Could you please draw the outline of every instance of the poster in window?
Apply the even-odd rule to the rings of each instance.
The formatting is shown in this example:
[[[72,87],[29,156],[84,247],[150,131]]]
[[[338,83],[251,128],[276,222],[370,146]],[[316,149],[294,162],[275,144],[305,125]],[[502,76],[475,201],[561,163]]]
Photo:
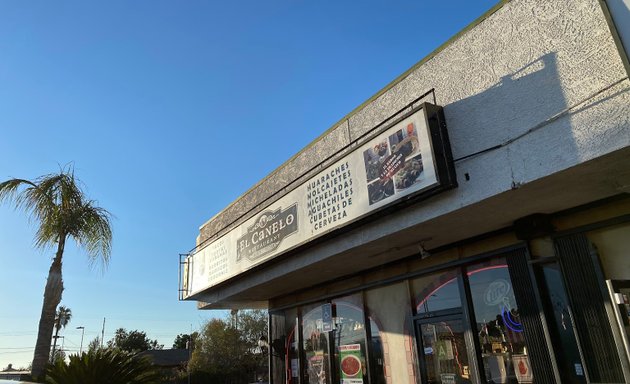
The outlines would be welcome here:
[[[363,384],[363,376],[362,357],[360,344],[339,345],[340,362],[339,366],[341,379],[342,384]]]
[[[516,354],[512,357],[515,370],[516,377],[519,383],[533,383],[533,377],[529,360],[527,355],[521,354]]]
[[[325,357],[322,351],[318,351],[312,356],[308,360],[308,373],[309,383],[314,384],[327,384],[326,377],[327,379]]]

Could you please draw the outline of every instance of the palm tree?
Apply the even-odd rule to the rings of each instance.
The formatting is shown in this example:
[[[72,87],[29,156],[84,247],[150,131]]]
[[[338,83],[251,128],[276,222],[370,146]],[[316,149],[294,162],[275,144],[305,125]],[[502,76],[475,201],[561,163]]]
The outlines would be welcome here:
[[[58,338],[58,334],[61,329],[66,327],[72,317],[72,313],[70,309],[64,306],[60,306],[57,310],[55,317],[54,323],[55,333],[51,357],[51,362],[55,362],[55,355],[56,345]]]
[[[70,355],[68,363],[60,360],[48,367],[45,383],[50,384],[154,384],[163,382],[161,372],[155,368],[147,356],[134,356],[124,351],[113,349],[98,349],[85,352],[81,355],[77,354]]]
[[[86,251],[91,263],[99,261],[105,266],[110,259],[112,235],[109,212],[95,205],[95,202],[86,198],[74,174],[74,169],[70,166],[56,174],[42,176],[32,181],[21,179],[11,179],[0,183],[0,202],[7,200],[13,203],[17,209],[23,209],[38,225],[35,237],[35,246],[42,248],[57,248],[50,267],[44,292],[44,297],[39,324],[38,335],[32,365],[32,375],[37,378],[42,375],[49,357],[56,310],[62,298],[63,285],[62,274],[62,259],[67,239],[71,238]]]

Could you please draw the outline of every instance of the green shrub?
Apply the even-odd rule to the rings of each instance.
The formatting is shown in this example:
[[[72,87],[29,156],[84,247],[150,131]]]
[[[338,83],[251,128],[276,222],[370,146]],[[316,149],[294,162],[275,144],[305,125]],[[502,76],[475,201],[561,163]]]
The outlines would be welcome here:
[[[52,384],[154,384],[160,382],[160,375],[147,359],[135,357],[123,351],[106,349],[86,352],[81,355],[76,354],[69,356],[69,363],[59,362],[49,367],[46,373],[45,383]]]

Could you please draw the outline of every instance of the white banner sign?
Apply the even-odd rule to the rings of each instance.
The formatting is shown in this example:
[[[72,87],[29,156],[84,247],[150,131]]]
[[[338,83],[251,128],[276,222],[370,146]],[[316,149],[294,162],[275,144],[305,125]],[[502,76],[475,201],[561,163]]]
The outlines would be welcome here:
[[[360,218],[407,195],[432,188],[439,184],[429,128],[427,123],[426,108],[422,108],[393,126],[360,148],[298,187],[268,207],[263,211],[187,258],[188,264],[185,289],[188,297],[237,275],[259,264]]]

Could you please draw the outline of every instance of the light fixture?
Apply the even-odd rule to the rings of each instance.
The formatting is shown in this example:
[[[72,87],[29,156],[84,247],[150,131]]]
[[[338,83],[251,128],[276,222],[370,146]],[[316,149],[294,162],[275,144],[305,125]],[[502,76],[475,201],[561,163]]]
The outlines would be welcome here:
[[[424,242],[421,242],[418,246],[419,251],[421,260],[422,259],[424,259],[432,255],[431,254],[426,248],[425,249]]]

